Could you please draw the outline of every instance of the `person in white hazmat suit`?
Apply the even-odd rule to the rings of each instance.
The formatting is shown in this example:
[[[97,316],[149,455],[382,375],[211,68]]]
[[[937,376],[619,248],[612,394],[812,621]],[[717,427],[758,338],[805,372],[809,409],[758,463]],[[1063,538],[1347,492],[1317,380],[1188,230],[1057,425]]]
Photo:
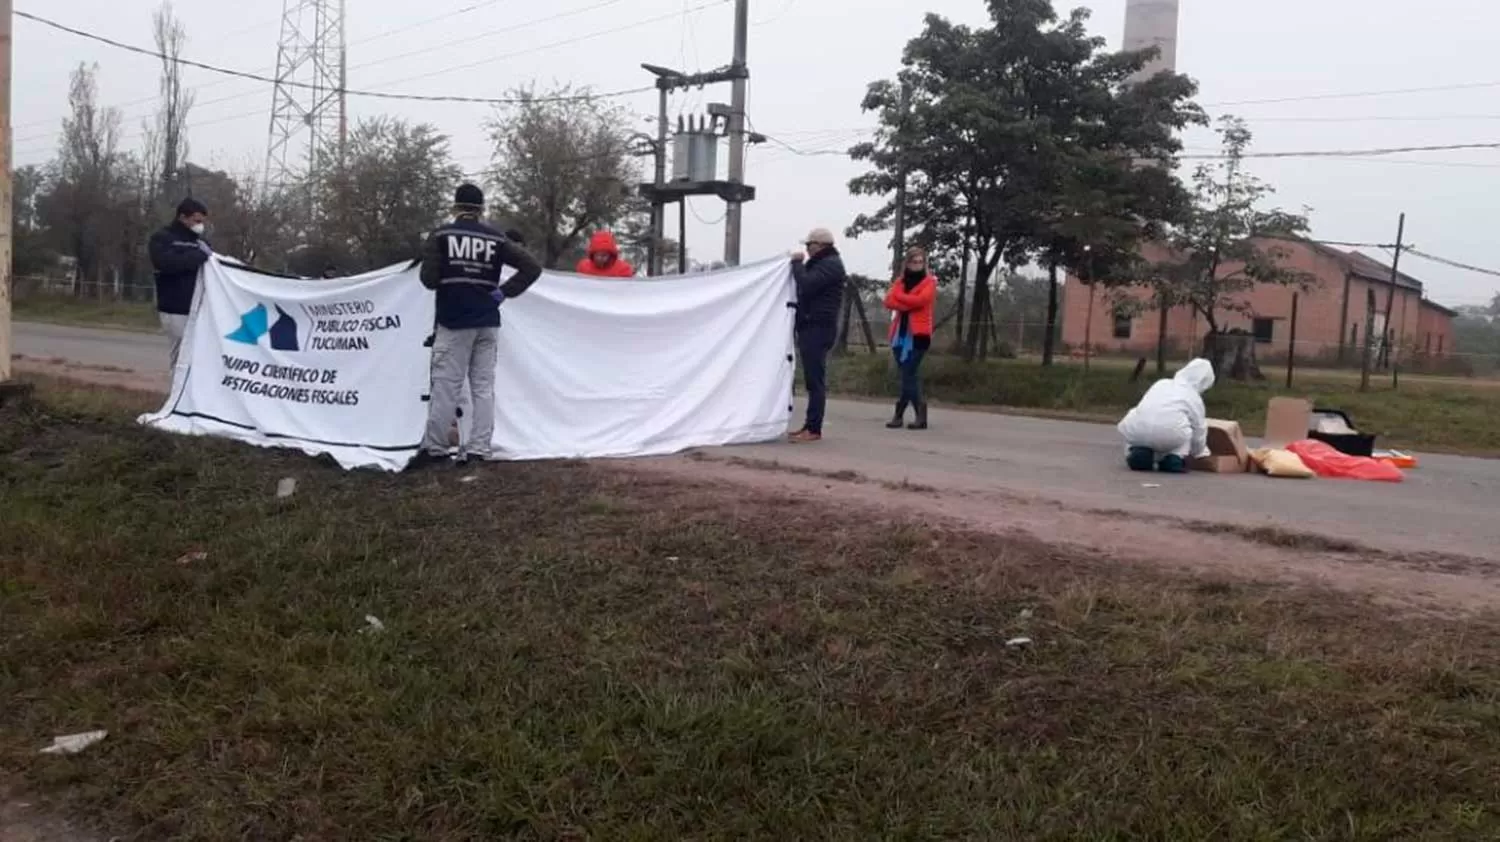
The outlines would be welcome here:
[[[1126,462],[1133,471],[1153,471],[1159,466],[1163,472],[1186,473],[1188,457],[1208,456],[1206,411],[1202,395],[1214,384],[1215,376],[1211,365],[1206,359],[1196,358],[1189,362],[1170,379],[1159,380],[1146,393],[1136,407],[1129,411],[1117,426],[1126,443]]]

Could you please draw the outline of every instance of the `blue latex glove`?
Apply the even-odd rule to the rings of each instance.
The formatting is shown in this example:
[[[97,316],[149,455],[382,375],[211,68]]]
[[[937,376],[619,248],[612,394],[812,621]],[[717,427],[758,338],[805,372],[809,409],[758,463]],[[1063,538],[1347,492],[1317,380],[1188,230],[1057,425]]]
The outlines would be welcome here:
[[[206,256],[212,256],[213,252],[210,246],[204,241],[200,239],[196,243],[199,250]]]
[[[502,290],[497,288],[489,295],[497,304],[502,304],[506,297]]]

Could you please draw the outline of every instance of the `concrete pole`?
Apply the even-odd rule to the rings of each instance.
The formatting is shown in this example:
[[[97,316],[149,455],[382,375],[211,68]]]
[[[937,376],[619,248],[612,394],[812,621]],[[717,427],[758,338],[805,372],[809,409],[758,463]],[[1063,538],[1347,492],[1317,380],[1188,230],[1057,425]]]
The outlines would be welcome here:
[[[657,127],[657,137],[654,149],[654,184],[658,194],[652,200],[650,241],[648,245],[648,261],[647,274],[654,277],[662,274],[663,255],[661,253],[664,240],[665,220],[665,209],[661,197],[661,192],[666,182],[666,162],[668,130],[668,88],[659,84],[659,101]]]
[[[904,162],[900,169],[898,182],[896,190],[893,245],[893,277],[900,277],[904,270],[906,239],[906,211],[908,178]],[[910,105],[910,85],[902,84],[899,107],[901,115],[901,128],[904,128]]]
[[[732,82],[731,107],[728,122],[729,146],[728,181],[734,184],[744,184],[745,130],[747,83],[744,72],[740,72]],[[726,209],[724,260],[728,266],[738,266],[740,262],[743,205],[739,202],[728,202]],[[748,32],[748,0],[735,0],[734,45],[732,67],[740,71],[746,67]]]
[[[11,382],[12,330],[11,288],[12,280],[12,176],[12,137],[11,114],[13,0],[0,0],[0,396]]]

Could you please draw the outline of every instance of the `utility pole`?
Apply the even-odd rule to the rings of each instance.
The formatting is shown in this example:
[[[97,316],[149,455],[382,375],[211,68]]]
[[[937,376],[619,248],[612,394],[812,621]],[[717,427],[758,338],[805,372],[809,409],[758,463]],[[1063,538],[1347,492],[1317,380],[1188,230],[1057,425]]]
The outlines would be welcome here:
[[[745,127],[748,70],[746,66],[749,17],[748,12],[748,0],[736,0],[735,11],[733,57],[730,67],[736,74],[732,83],[731,108],[728,117],[729,151],[728,180],[732,185],[744,184]],[[727,265],[738,266],[740,262],[743,204],[737,198],[727,202],[724,258]]]
[[[11,381],[12,333],[11,293],[12,273],[12,133],[11,122],[12,34],[13,0],[0,0],[0,402],[19,387]]]
[[[639,185],[640,194],[650,200],[652,208],[652,240],[648,257],[651,274],[659,274],[664,258],[660,245],[665,239],[665,206],[673,202],[685,202],[689,195],[714,195],[726,202],[726,264],[737,265],[740,239],[740,205],[755,198],[756,189],[743,183],[743,162],[744,144],[762,142],[765,137],[744,131],[743,87],[748,74],[742,62],[744,33],[738,35],[740,56],[735,63],[707,72],[690,74],[653,64],[641,64],[642,68],[656,77],[655,87],[660,91],[657,136],[653,143],[656,167],[654,181]],[[701,139],[707,128],[693,130],[684,135],[680,124],[678,139],[689,141],[684,147],[680,143],[673,156],[687,154],[680,168],[674,162],[674,178],[666,180],[667,120],[668,95],[672,90],[733,82],[737,106],[711,102],[707,110],[715,128],[712,133],[717,144],[717,128],[723,121],[731,140],[730,180],[716,180],[716,145],[705,151],[694,138]]]
[[[1382,368],[1387,367],[1390,363],[1390,347],[1392,343],[1392,318],[1395,292],[1399,277],[1398,267],[1403,248],[1405,214],[1402,212],[1399,218],[1397,239],[1395,245],[1391,270],[1390,284],[1387,297],[1381,347],[1380,364]]]
[[[895,276],[899,277],[903,271],[904,265],[907,189],[908,175],[903,156],[903,162],[899,169],[895,201],[893,248],[893,271]],[[910,84],[903,82],[899,101],[900,117],[898,125],[898,132],[904,129],[910,105]]]
[[[685,196],[679,204],[679,230],[677,260],[677,274],[682,275],[688,272],[688,263],[686,239],[687,201]]]
[[[665,209],[660,193],[666,181],[666,158],[668,126],[668,99],[670,88],[663,85],[658,82],[659,99],[657,134],[654,161],[654,184],[658,194],[652,198],[651,209],[651,236],[648,245],[648,275],[652,277],[662,275],[662,245],[664,241]]]

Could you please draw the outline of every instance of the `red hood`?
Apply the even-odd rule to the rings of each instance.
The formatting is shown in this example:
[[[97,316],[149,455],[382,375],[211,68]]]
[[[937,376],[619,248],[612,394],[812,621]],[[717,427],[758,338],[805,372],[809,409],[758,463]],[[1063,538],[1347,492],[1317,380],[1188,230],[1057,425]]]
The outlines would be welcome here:
[[[586,255],[590,257],[598,252],[605,252],[613,258],[618,258],[620,253],[617,241],[611,231],[602,230],[594,233],[590,239]]]
[[[580,274],[601,277],[616,277],[625,278],[634,276],[634,268],[626,261],[620,257],[619,245],[614,235],[605,229],[594,233],[590,239],[586,254],[577,264],[575,271]],[[609,262],[603,267],[597,266],[592,259],[593,255],[602,252],[610,256]]]

